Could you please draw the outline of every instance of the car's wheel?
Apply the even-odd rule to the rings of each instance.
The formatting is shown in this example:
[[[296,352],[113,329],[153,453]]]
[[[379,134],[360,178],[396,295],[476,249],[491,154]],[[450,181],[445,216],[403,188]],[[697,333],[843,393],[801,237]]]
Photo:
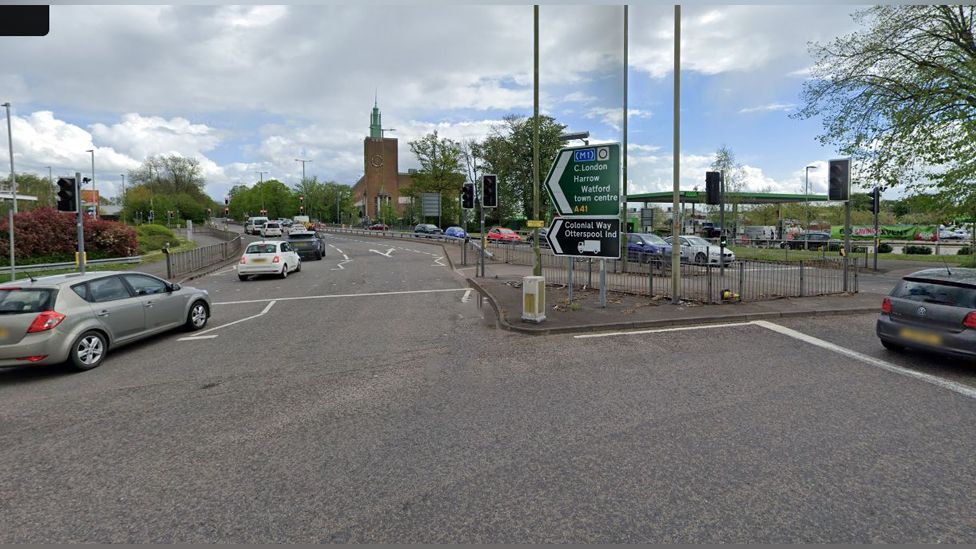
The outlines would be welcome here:
[[[707,259],[705,253],[701,252],[698,252],[695,256],[695,263],[698,264],[703,264],[707,263]]]
[[[239,274],[238,277],[240,281],[246,281],[248,278],[248,276],[246,275]]]
[[[884,348],[890,351],[897,352],[901,352],[905,350],[905,347],[896,344],[887,340],[881,339],[881,343]]]
[[[202,300],[195,301],[189,311],[185,325],[186,331],[194,331],[202,329],[207,324],[208,318],[208,309],[206,305]]]
[[[296,273],[301,271],[301,268],[302,264],[300,260],[297,264],[295,271]]]
[[[320,252],[319,251],[316,255],[316,260],[322,260],[324,256],[324,253]]]
[[[288,268],[287,264],[284,264],[281,271],[280,276],[283,279],[287,278],[288,274]]]
[[[72,346],[69,358],[69,362],[73,368],[83,371],[95,368],[101,364],[107,352],[107,342],[105,336],[96,331],[89,331],[84,333],[76,340]]]

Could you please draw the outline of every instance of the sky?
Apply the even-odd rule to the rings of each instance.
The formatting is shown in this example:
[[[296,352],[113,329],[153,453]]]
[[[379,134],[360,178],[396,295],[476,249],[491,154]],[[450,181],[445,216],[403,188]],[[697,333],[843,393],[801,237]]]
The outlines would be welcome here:
[[[450,139],[481,139],[508,114],[532,115],[533,21],[531,5],[433,5],[389,6],[347,5],[150,6],[146,5],[51,6],[51,31],[47,37],[0,37],[0,102],[11,102],[15,171],[58,176],[91,171],[90,148],[95,150],[96,187],[106,197],[120,193],[122,176],[150,155],[176,153],[200,160],[209,194],[220,202],[232,186],[274,177],[292,186],[300,182],[304,157],[307,176],[351,185],[363,174],[363,144],[375,98],[390,136],[399,139],[400,172],[419,166],[407,144],[434,130]],[[850,16],[855,6],[694,5],[682,8],[681,132],[680,169],[682,189],[704,188],[704,176],[719,146],[729,146],[745,169],[747,190],[802,193],[807,165],[811,193],[826,193],[826,162],[838,153],[817,143],[822,121],[790,118],[801,105],[801,90],[812,62],[807,43],[824,42],[858,29]],[[574,131],[590,131],[592,142],[623,142],[623,7],[602,5],[543,5],[540,9],[540,110]],[[629,8],[628,83],[628,185],[631,193],[672,189],[673,7],[640,4]],[[8,171],[7,133],[0,132],[0,171]]]

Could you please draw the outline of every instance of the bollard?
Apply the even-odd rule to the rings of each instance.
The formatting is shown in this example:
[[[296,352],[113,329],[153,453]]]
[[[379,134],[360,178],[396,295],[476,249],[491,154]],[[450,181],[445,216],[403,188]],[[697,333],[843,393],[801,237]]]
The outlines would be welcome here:
[[[523,305],[522,320],[539,323],[545,320],[545,277],[528,276],[522,278],[523,300]]]

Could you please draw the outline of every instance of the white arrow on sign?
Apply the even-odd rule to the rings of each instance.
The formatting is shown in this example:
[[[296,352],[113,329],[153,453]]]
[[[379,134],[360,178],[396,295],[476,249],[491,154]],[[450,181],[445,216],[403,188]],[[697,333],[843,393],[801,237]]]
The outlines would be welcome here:
[[[571,150],[563,150],[560,154],[550,176],[546,181],[546,184],[549,188],[558,205],[557,211],[567,213],[571,213],[572,209],[559,183],[567,165],[574,152]]]
[[[553,223],[546,235],[546,238],[555,254],[562,254],[563,251],[558,241],[557,235],[564,219],[558,218]]]

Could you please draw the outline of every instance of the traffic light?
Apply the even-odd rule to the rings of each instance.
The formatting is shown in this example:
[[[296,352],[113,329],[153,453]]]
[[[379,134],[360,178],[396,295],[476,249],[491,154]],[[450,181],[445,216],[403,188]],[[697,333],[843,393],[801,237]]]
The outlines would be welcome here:
[[[59,178],[57,183],[59,188],[57,195],[57,210],[67,212],[73,212],[77,211],[76,189],[76,183],[75,178]]]
[[[302,195],[299,196],[300,202],[300,214],[304,214],[304,196]]]
[[[721,204],[721,176],[720,172],[710,171],[706,173],[706,204],[713,205]]]
[[[850,159],[836,159],[829,161],[828,176],[828,199],[832,201],[846,201],[849,199],[850,177]]]
[[[465,183],[462,187],[462,208],[467,209],[474,209],[474,183]]]
[[[727,247],[728,242],[727,241],[727,236],[723,233],[720,237],[720,246],[723,247]]]
[[[497,175],[484,175],[482,181],[482,208],[496,208],[498,204],[497,189]]]
[[[229,206],[229,197],[225,197],[225,207],[228,206]]]

